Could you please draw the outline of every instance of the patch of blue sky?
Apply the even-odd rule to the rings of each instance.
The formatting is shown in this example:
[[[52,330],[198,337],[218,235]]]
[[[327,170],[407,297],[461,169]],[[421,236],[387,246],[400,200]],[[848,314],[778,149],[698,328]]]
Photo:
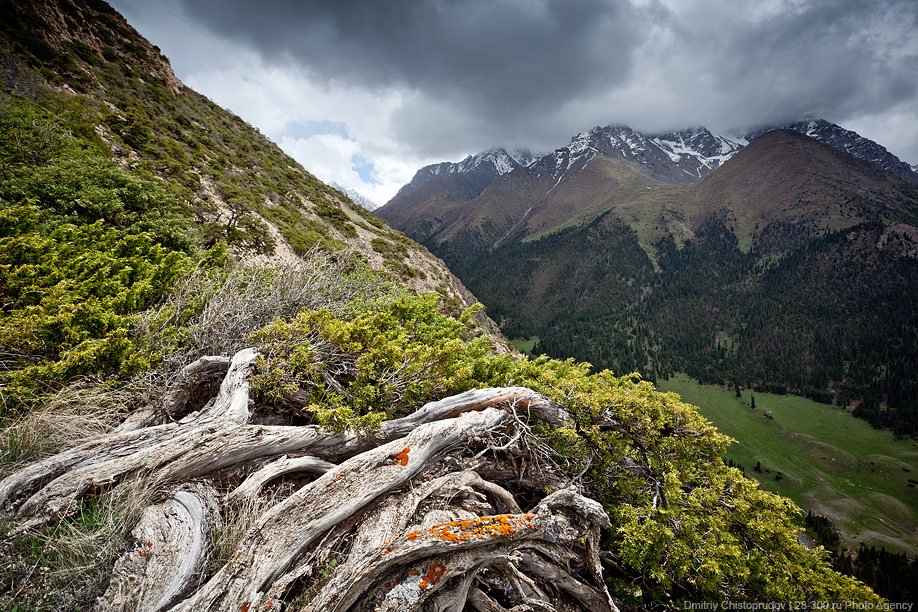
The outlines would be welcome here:
[[[379,179],[373,162],[359,154],[354,154],[351,159],[352,166],[364,183],[380,184],[382,182]]]

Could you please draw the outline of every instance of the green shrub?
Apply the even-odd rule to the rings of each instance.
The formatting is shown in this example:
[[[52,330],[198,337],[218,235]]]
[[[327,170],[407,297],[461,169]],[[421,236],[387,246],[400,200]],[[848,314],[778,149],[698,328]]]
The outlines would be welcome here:
[[[568,474],[582,473],[587,492],[603,502],[614,523],[602,541],[624,575],[613,580],[613,591],[632,605],[666,604],[677,607],[680,599],[787,601],[877,601],[868,588],[831,570],[822,551],[810,552],[797,543],[797,509],[790,500],[760,490],[757,484],[720,460],[730,441],[674,394],[661,392],[635,375],[619,377],[606,370],[591,375],[589,363],[494,354],[486,340],[471,337],[471,309],[456,319],[443,314],[435,294],[381,300],[354,316],[341,316],[326,310],[306,311],[288,322],[276,321],[252,336],[264,354],[253,384],[261,400],[281,403],[295,393],[305,394],[308,412],[327,428],[371,429],[385,419],[401,416],[429,401],[472,388],[513,384],[531,387],[560,403],[572,416],[572,425],[555,429],[539,427],[536,437],[550,449],[552,460]]]
[[[8,394],[25,399],[35,396],[48,382],[62,382],[79,375],[94,374],[130,373],[146,363],[129,337],[130,315],[148,307],[164,296],[179,277],[189,269],[192,261],[189,255],[161,246],[152,234],[107,227],[102,220],[82,225],[48,223],[42,209],[32,204],[14,206],[0,202],[0,295],[8,305],[0,317],[0,342],[15,359],[15,366],[4,375]]]
[[[184,203],[168,185],[140,171],[120,168],[93,138],[82,136],[86,129],[69,118],[78,108],[64,105],[62,114],[52,114],[27,101],[10,99],[0,105],[0,154],[7,163],[0,164],[0,297],[5,305],[0,314],[0,344],[4,349],[4,365],[0,381],[5,410],[16,409],[77,376],[129,374],[150,366],[149,356],[137,347],[130,333],[131,317],[161,299],[200,256],[196,254]]]

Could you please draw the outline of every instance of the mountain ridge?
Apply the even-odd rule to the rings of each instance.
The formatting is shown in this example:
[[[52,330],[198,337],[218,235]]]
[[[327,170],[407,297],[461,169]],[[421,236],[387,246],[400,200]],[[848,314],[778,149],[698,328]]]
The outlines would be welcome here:
[[[404,209],[430,205],[435,208],[447,201],[454,202],[470,200],[478,196],[494,182],[515,170],[540,177],[550,175],[555,182],[540,196],[546,196],[561,183],[573,177],[598,154],[608,157],[619,156],[641,173],[656,181],[671,184],[692,184],[702,181],[716,169],[756,138],[770,131],[785,129],[796,131],[875,165],[909,182],[918,183],[918,173],[878,144],[840,126],[821,119],[809,119],[782,126],[759,129],[740,137],[718,135],[702,127],[660,134],[645,135],[626,126],[598,126],[574,136],[568,145],[541,156],[535,156],[525,165],[507,163],[503,172],[478,170],[488,152],[469,156],[459,163],[442,162],[419,169],[414,178],[379,210],[383,218],[397,219]],[[468,181],[470,189],[456,189],[452,184]],[[463,176],[442,180],[441,173]]]
[[[680,369],[709,382],[773,386],[852,406],[864,401],[856,414],[905,434],[916,431],[918,407],[913,396],[914,376],[887,373],[904,372],[917,357],[904,346],[897,354],[885,353],[884,344],[900,346],[918,324],[906,306],[918,288],[918,186],[831,143],[823,143],[796,129],[763,132],[695,184],[669,183],[637,136],[621,128],[599,128],[519,172],[501,175],[472,199],[391,203],[377,212],[439,254],[489,308],[508,336],[542,338],[535,349],[557,356],[573,356],[621,371],[637,370],[654,378]],[[779,279],[788,300],[806,304],[804,315],[792,316],[784,305],[772,307],[790,322],[759,312],[770,301],[763,284],[769,278]],[[840,308],[821,308],[811,288],[822,283],[806,268],[808,260],[832,281],[820,296]],[[838,345],[835,353],[824,351],[824,340],[811,335],[811,329],[820,329]],[[771,350],[785,355],[771,373],[765,367]],[[689,288],[672,276],[675,270],[697,282]],[[877,318],[878,304],[870,295],[881,296],[888,315]],[[589,321],[608,334],[592,339]],[[681,319],[666,305],[671,302],[686,310]],[[797,337],[786,337],[781,325],[797,329]],[[849,283],[835,276],[834,269],[846,269]],[[788,356],[777,337],[800,354]],[[697,338],[687,338],[679,329],[693,329]],[[731,279],[725,288],[715,284],[717,278]],[[743,329],[747,316],[759,327]],[[751,294],[760,294],[759,304],[747,302]],[[718,305],[718,296],[732,305],[725,309]],[[550,172],[561,161],[561,176]],[[633,290],[648,286],[648,296]]]

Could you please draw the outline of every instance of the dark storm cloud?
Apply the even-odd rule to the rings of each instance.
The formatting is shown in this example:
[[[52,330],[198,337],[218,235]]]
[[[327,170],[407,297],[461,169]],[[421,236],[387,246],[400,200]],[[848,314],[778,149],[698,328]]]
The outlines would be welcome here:
[[[438,0],[274,1],[176,0],[185,18],[219,36],[254,48],[266,62],[297,65],[312,78],[376,89],[396,88],[405,92],[408,102],[391,124],[397,136],[422,150],[444,138],[474,147],[485,139],[513,137],[524,125],[543,119],[574,97],[592,95],[626,80],[644,31],[649,27],[648,14],[626,2],[542,2],[538,0]]]
[[[839,121],[861,114],[881,112],[905,101],[917,103],[918,71],[918,4],[912,0],[869,2],[861,0],[824,0],[811,2],[796,2],[758,18],[749,18],[736,11],[736,3],[684,3],[682,12],[667,15],[667,27],[673,34],[672,50],[683,57],[668,69],[689,77],[683,80],[688,106],[700,100],[713,105],[722,116],[730,117],[735,126],[796,120],[802,114],[827,115]],[[711,91],[705,92],[692,87],[692,81],[701,74],[700,83],[710,83]]]
[[[545,149],[563,144],[571,135],[594,124],[625,123],[649,131],[703,125],[722,130],[735,130],[816,115],[841,123],[868,118],[894,140],[897,134],[914,135],[918,114],[918,3],[914,0],[753,0],[638,0],[634,2],[573,0],[261,0],[172,0],[182,21],[224,40],[256,51],[266,64],[300,71],[313,80],[404,95],[402,107],[384,119],[393,138],[418,157],[478,150],[496,144],[523,144]],[[907,135],[897,143],[883,142],[899,154],[918,162],[918,145]],[[160,11],[139,0],[119,0],[139,13]],[[911,125],[882,125],[883,112]],[[203,56],[176,58],[184,65],[211,61]]]
[[[422,2],[415,0],[333,0],[315,1],[277,0],[262,2],[211,0],[187,0],[180,2],[189,17],[218,34],[250,44],[268,58],[279,61],[294,60],[318,77],[373,87],[396,86],[446,96],[456,96],[479,105],[478,109],[499,117],[517,107],[549,107],[575,94],[620,81],[627,76],[633,50],[641,40],[642,14],[626,2],[540,2],[536,0],[442,0]]]

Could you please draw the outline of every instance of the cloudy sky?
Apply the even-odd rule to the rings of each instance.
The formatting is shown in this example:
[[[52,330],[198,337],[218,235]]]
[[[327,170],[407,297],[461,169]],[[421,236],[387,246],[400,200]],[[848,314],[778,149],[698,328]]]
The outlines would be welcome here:
[[[182,81],[251,122],[319,177],[357,190],[382,204],[424,164],[460,158],[494,146],[521,146],[544,152],[566,144],[573,135],[593,126],[620,123],[648,133],[701,125],[725,133],[742,133],[749,128],[792,121],[804,116],[821,116],[872,138],[909,163],[918,163],[918,3],[913,0],[608,0],[112,0],[133,26],[165,52]]]

